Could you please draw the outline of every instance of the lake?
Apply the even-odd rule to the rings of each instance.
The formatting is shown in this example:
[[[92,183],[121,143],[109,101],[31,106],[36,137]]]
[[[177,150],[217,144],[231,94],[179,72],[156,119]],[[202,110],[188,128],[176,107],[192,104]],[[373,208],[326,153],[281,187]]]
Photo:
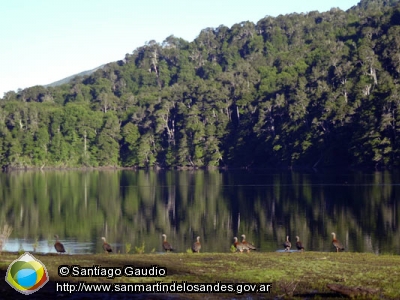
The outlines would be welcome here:
[[[288,234],[294,247],[296,235],[300,236],[306,251],[335,251],[331,242],[331,232],[335,232],[347,251],[400,254],[400,187],[399,174],[394,172],[331,172],[270,172],[262,170],[247,170],[229,171],[223,170],[165,171],[143,170],[93,170],[89,171],[19,171],[0,174],[1,189],[0,200],[0,233],[6,221],[14,229],[4,249],[10,251],[31,251],[55,253],[53,236],[57,233],[69,254],[99,253],[103,252],[101,237],[105,236],[116,253],[137,252],[144,248],[145,253],[162,251],[161,242],[163,232],[177,252],[187,252],[198,235],[202,244],[201,252],[229,252],[235,235],[239,238],[243,234],[263,252],[283,250],[283,242]]]

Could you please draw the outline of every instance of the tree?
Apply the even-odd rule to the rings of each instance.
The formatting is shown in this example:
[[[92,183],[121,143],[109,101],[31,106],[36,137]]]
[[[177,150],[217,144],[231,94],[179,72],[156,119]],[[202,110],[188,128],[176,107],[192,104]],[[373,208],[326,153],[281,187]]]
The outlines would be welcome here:
[[[138,148],[139,147],[138,142],[140,135],[138,127],[134,124],[130,122],[129,121],[122,129],[122,135],[124,139],[124,142],[121,148],[122,153],[122,157],[124,165],[131,166],[137,164],[138,162],[137,158]]]

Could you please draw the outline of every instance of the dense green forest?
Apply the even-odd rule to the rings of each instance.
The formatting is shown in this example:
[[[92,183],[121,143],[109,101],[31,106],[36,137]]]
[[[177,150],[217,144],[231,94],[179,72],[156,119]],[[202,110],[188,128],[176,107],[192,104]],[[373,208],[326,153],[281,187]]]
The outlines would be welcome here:
[[[5,93],[0,103],[0,164],[9,168],[32,167],[90,167],[105,166],[146,167],[318,167],[344,166],[382,168],[400,165],[400,81],[400,0],[364,0],[347,11],[334,8],[326,12],[295,13],[276,17],[266,16],[255,24],[251,22],[238,23],[229,28],[225,26],[203,29],[192,43],[170,35],[161,44],[152,41],[128,54],[121,60],[106,65],[89,76],[75,78],[70,83],[48,88],[40,86]]]

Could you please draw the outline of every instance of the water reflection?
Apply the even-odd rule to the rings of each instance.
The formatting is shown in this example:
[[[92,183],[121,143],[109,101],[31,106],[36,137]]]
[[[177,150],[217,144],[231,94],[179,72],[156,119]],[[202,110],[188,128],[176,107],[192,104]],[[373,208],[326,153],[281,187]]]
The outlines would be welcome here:
[[[6,250],[11,251],[17,251],[22,250],[31,252],[52,253],[56,253],[54,246],[55,241],[51,240],[43,240],[39,241],[30,239],[17,239],[10,239],[7,243]],[[75,239],[66,239],[61,241],[65,248],[67,254],[88,254],[96,252],[96,246],[91,242],[79,242]]]
[[[58,234],[68,253],[100,253],[102,244],[101,237],[105,236],[117,253],[137,252],[144,248],[145,253],[161,251],[162,233],[166,233],[169,241],[178,252],[187,252],[197,235],[201,236],[202,252],[229,252],[234,237],[243,234],[262,251],[282,250],[285,238],[288,234],[294,246],[296,234],[300,236],[306,250],[323,251],[334,251],[331,241],[331,231],[335,232],[348,251],[400,254],[399,209],[400,186],[398,173],[385,172],[363,173],[359,172],[335,173],[300,173],[296,172],[272,173],[257,171],[158,171],[108,170],[104,171],[68,171],[16,172],[0,174],[1,191],[0,198],[0,227],[6,222],[14,228],[5,249],[11,251],[23,250],[55,253],[53,235]]]

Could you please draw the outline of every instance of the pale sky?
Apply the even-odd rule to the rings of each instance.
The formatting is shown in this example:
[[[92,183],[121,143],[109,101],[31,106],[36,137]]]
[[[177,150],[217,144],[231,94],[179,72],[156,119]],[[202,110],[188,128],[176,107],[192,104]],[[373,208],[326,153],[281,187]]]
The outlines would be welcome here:
[[[209,27],[216,28],[221,25],[230,26],[243,21],[251,21],[255,23],[266,16],[275,16],[296,13],[315,11],[323,12],[335,7],[346,10],[357,4],[360,0],[310,0],[306,1],[292,0],[203,0],[199,1],[179,0],[156,0],[152,1],[118,0],[0,0],[0,99],[6,91],[38,85],[45,85],[72,75],[95,68],[106,63],[123,59],[126,54],[152,40],[162,43],[166,37],[173,35],[191,42],[196,38],[202,29]]]

